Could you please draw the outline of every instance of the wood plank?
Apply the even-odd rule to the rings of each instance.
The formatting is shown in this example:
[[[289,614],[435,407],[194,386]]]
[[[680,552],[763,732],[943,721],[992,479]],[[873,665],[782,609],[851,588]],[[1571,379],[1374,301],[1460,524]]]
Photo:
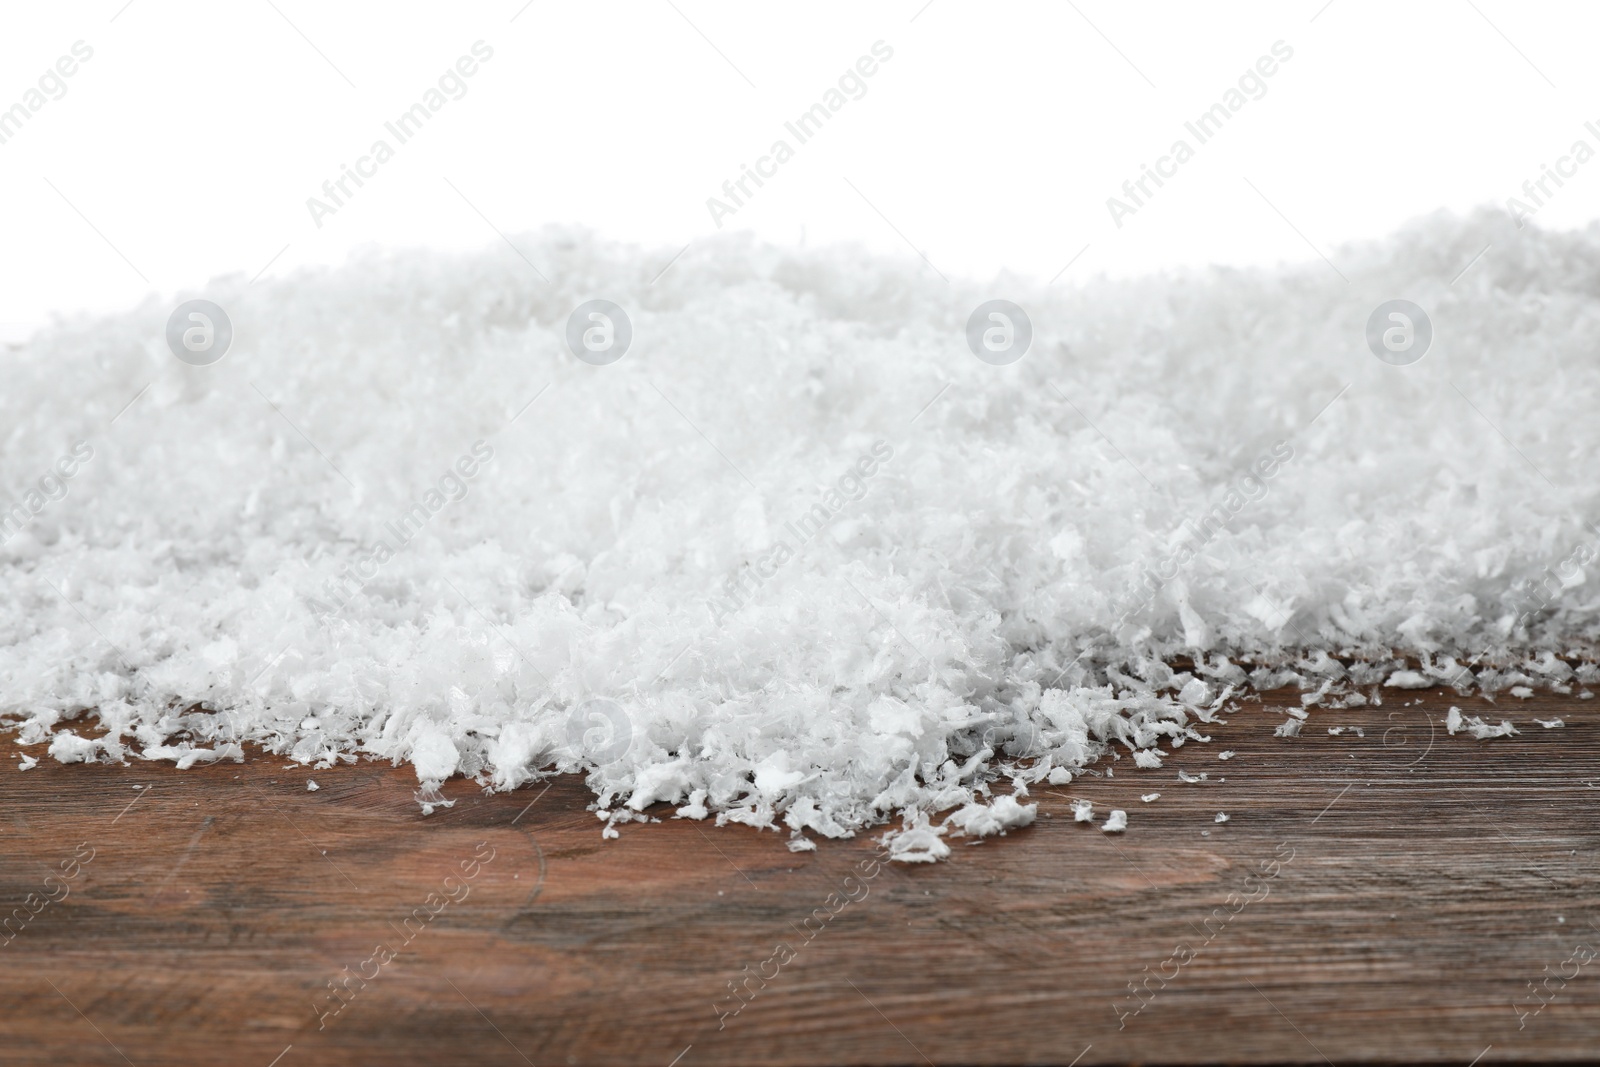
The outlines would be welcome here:
[[[312,772],[269,756],[178,772],[169,765],[17,767],[14,741],[0,741],[0,900],[8,910],[55,895],[0,948],[0,1046],[5,1064],[154,1064],[524,1064],[798,1064],[1410,1061],[1594,1060],[1600,1028],[1600,928],[1595,849],[1600,828],[1600,719],[1594,702],[1551,696],[1492,705],[1435,691],[1386,695],[1383,707],[1313,713],[1301,739],[1271,736],[1292,693],[1270,694],[1151,771],[1121,759],[1060,789],[1034,791],[1042,816],[1033,828],[968,846],[941,865],[872,867],[870,841],[824,842],[816,853],[790,854],[779,835],[664,818],[604,842],[579,780],[487,797],[467,781],[447,784],[457,806],[422,817],[409,772],[375,763]],[[1442,730],[1452,701],[1472,713],[1513,718],[1521,736],[1480,742]],[[1072,820],[1068,796],[1129,811],[1128,833],[1113,836]],[[729,981],[766,971],[748,1003],[730,1000]],[[370,975],[336,1000],[328,983],[361,970]],[[1526,984],[1551,976],[1548,986],[1542,1010]],[[1566,729],[1533,726],[1533,715],[1565,717]],[[1151,973],[1143,1006],[1128,989]],[[794,957],[766,965],[782,942]]]

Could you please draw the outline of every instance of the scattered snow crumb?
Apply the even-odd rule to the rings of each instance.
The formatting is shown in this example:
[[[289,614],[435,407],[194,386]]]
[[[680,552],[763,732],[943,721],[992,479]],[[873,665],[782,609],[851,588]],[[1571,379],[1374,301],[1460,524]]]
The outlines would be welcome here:
[[[1385,683],[1386,687],[1406,689],[1420,689],[1432,687],[1435,683],[1433,679],[1417,671],[1401,670],[1391,674]]]
[[[312,792],[319,790],[320,786],[313,780],[308,779],[306,787],[307,791]]]
[[[1464,728],[1475,738],[1479,740],[1509,736],[1519,733],[1510,722],[1504,720],[1497,726],[1491,726],[1478,716],[1464,716],[1458,707],[1453,706],[1448,709],[1446,720],[1446,728],[1453,735]]]
[[[809,851],[815,851],[817,846],[814,840],[801,836],[790,839],[787,844],[788,850],[795,853]]]
[[[690,795],[689,802],[677,808],[674,817],[701,820],[708,818],[709,812],[705,804],[709,792],[704,789],[696,789]]]
[[[880,841],[888,847],[891,861],[904,862],[935,862],[949,856],[950,848],[941,838],[944,828],[930,826],[927,814],[916,809],[905,816],[903,829],[886,833]]]
[[[1047,780],[1049,784],[1054,785],[1069,784],[1072,780],[1072,774],[1068,769],[1061,767],[1056,767],[1051,770]]]
[[[1134,752],[1134,762],[1139,767],[1152,769],[1161,767],[1163,763],[1162,758],[1164,754],[1155,749],[1142,749]]]
[[[1228,760],[1234,757],[1237,753],[1232,750],[1226,750],[1218,753],[1218,760]]]
[[[1299,737],[1301,732],[1302,725],[1301,721],[1294,719],[1288,719],[1274,730],[1274,736],[1278,737],[1287,738]]]
[[[1191,775],[1181,770],[1178,773],[1178,778],[1182,781],[1188,783],[1196,783],[1207,779],[1209,775],[1205,772],[1201,772],[1198,776]]]
[[[943,824],[947,827],[954,825],[957,833],[980,837],[1002,833],[1011,828],[1030,825],[1035,819],[1037,812],[1037,804],[1020,804],[1014,796],[1001,796],[986,804],[975,801],[966,805],[948,817]]]
[[[1153,793],[1143,794],[1140,798],[1143,803],[1150,803],[1160,798],[1161,794],[1158,792],[1151,792]]]
[[[20,755],[20,764],[18,770],[25,771],[34,768],[38,763],[37,759],[24,753]]]
[[[424,782],[422,788],[414,794],[414,798],[421,808],[423,815],[431,815],[438,807],[453,808],[456,802],[445,798],[439,790],[437,783]]]
[[[450,777],[458,768],[459,754],[455,745],[443,731],[429,723],[418,733],[413,742],[410,756],[420,782],[439,782]]]
[[[1583,689],[1577,694],[1579,699],[1584,700],[1593,699],[1595,694],[1590,689]]]
[[[1084,800],[1075,800],[1072,807],[1074,820],[1080,822],[1090,822],[1093,818],[1093,806],[1092,802]]]
[[[1525,700],[1530,698],[1534,695],[1534,691],[1528,686],[1519,685],[1511,688],[1510,692],[1512,696]]]
[[[1210,837],[1212,832],[1208,830],[1201,830],[1201,837]]]
[[[1535,718],[1534,721],[1541,726],[1546,729],[1564,728],[1565,724],[1562,718],[1557,717],[1549,720]]]
[[[1119,833],[1125,831],[1127,824],[1127,817],[1126,812],[1120,809],[1113,809],[1100,828],[1106,833]]]
[[[95,762],[95,750],[99,747],[98,742],[80,737],[68,731],[60,731],[53,736],[48,750],[50,755],[60,763],[87,762]]]
[[[1333,679],[1328,679],[1316,692],[1304,694],[1299,698],[1303,707],[1309,707],[1320,703],[1327,695],[1329,691],[1333,686]]]
[[[1214,823],[1224,823],[1228,822],[1230,818],[1226,813],[1218,812],[1214,819]]]

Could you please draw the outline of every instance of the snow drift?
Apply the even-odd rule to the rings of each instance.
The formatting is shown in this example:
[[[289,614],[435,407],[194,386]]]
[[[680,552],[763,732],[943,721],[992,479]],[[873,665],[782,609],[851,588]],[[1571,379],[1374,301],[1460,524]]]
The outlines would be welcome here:
[[[425,791],[455,773],[507,790],[549,771],[583,772],[612,823],[661,801],[681,812],[836,837],[904,815],[903,858],[938,856],[944,832],[990,833],[1032,818],[1027,805],[985,803],[996,771],[1060,781],[1114,744],[1183,743],[1238,684],[1296,682],[1328,699],[1412,661],[1419,684],[1562,684],[1596,633],[1594,463],[1600,439],[1600,231],[1545,233],[1487,213],[1423,220],[1388,241],[1281,271],[1214,270],[1066,289],[1003,277],[980,287],[845,250],[779,251],[733,240],[695,245],[654,282],[671,257],[557,231],[522,243],[549,283],[504,250],[463,257],[393,253],[271,282],[219,279],[203,292],[233,318],[233,351],[209,368],[184,365],[165,348],[166,302],[104,319],[64,322],[4,354],[3,507],[23,507],[0,551],[0,713],[59,759],[221,759],[252,743],[318,765],[362,754],[414,762]],[[1391,298],[1412,299],[1432,316],[1433,349],[1415,366],[1387,366],[1365,348],[1366,317]],[[1032,317],[1033,348],[1014,366],[988,366],[965,347],[967,314],[994,296],[1017,302]],[[619,303],[633,320],[632,349],[609,367],[577,361],[564,343],[568,313],[595,296]],[[1329,654],[1371,658],[1351,670]]]

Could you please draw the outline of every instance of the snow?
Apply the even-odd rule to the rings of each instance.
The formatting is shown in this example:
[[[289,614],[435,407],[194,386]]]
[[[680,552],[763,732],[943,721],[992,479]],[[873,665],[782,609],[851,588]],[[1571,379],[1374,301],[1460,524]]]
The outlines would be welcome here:
[[[1146,766],[1198,721],[1213,722],[1241,689],[1293,686],[1323,702],[1423,685],[1499,691],[1600,681],[1564,663],[1600,635],[1586,572],[1600,552],[1585,519],[1581,459],[1599,452],[1600,232],[1550,233],[1487,213],[1420,220],[1388,241],[1340,251],[1341,284],[1320,260],[1283,270],[1202,272],[1051,288],[1015,280],[947,284],[918,262],[876,261],[850,249],[774,250],[735,236],[697,243],[651,285],[670,256],[554,230],[518,243],[553,282],[508,269],[502,248],[468,255],[386,253],[281,279],[218,278],[201,293],[229,311],[234,349],[207,368],[180,363],[161,340],[172,299],[109,317],[68,319],[0,356],[0,513],[19,501],[24,522],[0,531],[0,714],[59,761],[241,759],[246,743],[317,769],[359,756],[410,763],[429,806],[452,775],[508,791],[557,772],[584,774],[598,811],[664,801],[680,814],[836,839],[881,826],[897,859],[945,856],[943,814],[989,805],[993,776],[1072,775],[1116,748]],[[1450,351],[1401,368],[1374,360],[1360,341],[1371,307],[1399,292],[1427,308]],[[998,286],[1033,319],[1033,348],[1011,367],[975,360],[962,339],[966,316]],[[574,359],[564,342],[567,315],[597,293],[628,309],[635,347],[606,367]],[[1015,817],[1005,809],[962,817],[975,828]],[[1491,242],[1494,249],[1453,287],[1458,269]]]
[[[1399,670],[1390,675],[1385,685],[1392,688],[1415,689],[1427,688],[1436,684],[1435,680],[1417,671],[1411,670]]]
[[[935,862],[949,857],[949,847],[941,838],[942,834],[929,824],[925,813],[915,812],[907,816],[903,829],[885,834],[881,842],[888,847],[890,861],[907,862]]]
[[[1463,714],[1460,708],[1453,706],[1448,709],[1446,717],[1447,731],[1452,735],[1464,730],[1479,740],[1511,736],[1519,733],[1509,721],[1504,720],[1496,727],[1485,722],[1482,718]]]
[[[411,746],[410,757],[419,780],[424,783],[438,783],[454,774],[459,764],[459,754],[454,744],[446,733],[438,728],[425,726],[419,733]]]
[[[1119,833],[1125,831],[1127,826],[1127,815],[1125,811],[1120,809],[1113,809],[1108,815],[1101,827],[1102,831],[1109,833]]]
[[[1021,804],[1012,796],[1000,796],[989,804],[974,802],[966,805],[949,816],[945,822],[952,834],[982,837],[1005,833],[1009,829],[1030,825],[1036,818],[1037,804]]]

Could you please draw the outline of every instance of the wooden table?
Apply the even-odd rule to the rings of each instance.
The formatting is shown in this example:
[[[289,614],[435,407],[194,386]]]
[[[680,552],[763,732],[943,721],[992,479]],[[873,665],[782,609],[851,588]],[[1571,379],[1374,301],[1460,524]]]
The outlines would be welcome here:
[[[1410,1061],[1456,1063],[1600,1058],[1600,902],[1596,899],[1600,788],[1597,702],[1547,696],[1489,704],[1435,691],[1386,693],[1383,707],[1313,713],[1300,739],[1272,736],[1295,693],[1269,694],[1150,771],[1123,757],[1064,787],[1034,790],[1041,817],[1032,828],[955,849],[942,865],[875,867],[865,838],[792,855],[780,835],[669,818],[606,841],[578,780],[493,797],[460,780],[445,788],[457,806],[421,816],[410,771],[369,763],[316,772],[265,756],[178,772],[169,764],[40,766],[19,774],[14,742],[0,741],[0,898],[14,914],[0,959],[0,1061],[9,1064],[614,1064],[935,1064]],[[1489,742],[1445,734],[1442,716],[1452,701],[1471,713],[1511,717],[1523,734]],[[1069,796],[1130,813],[1122,836],[1072,821]],[[1566,718],[1565,729],[1540,729],[1533,716]]]

